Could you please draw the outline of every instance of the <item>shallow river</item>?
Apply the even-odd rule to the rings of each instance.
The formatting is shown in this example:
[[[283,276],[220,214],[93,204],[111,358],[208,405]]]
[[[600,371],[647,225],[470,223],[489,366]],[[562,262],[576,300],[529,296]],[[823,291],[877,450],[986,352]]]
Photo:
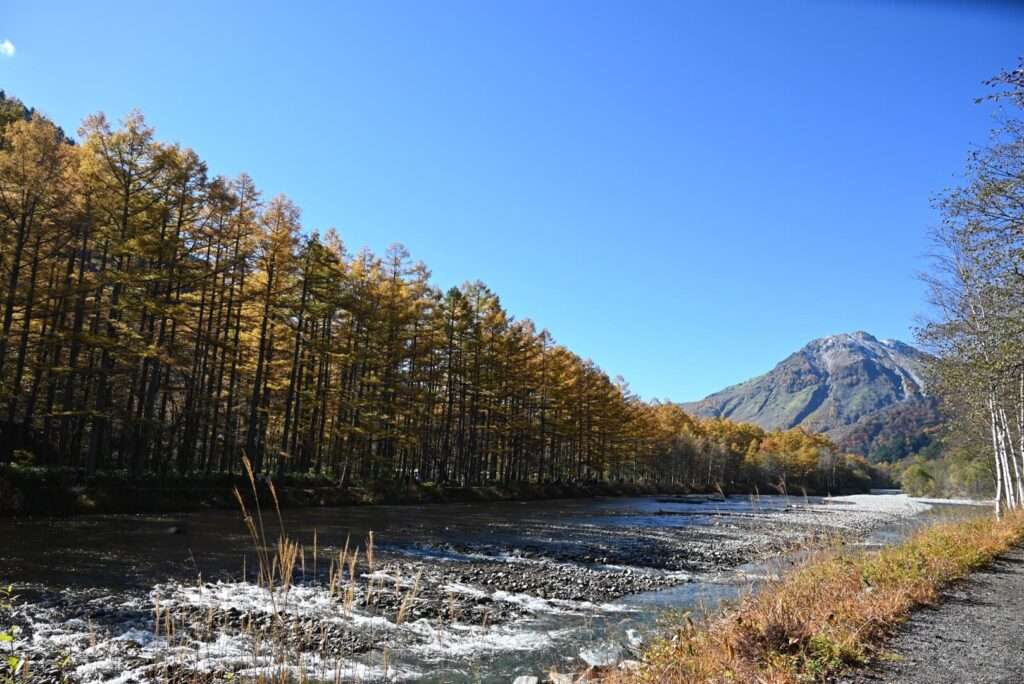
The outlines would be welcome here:
[[[792,550],[814,538],[888,544],[934,516],[970,512],[976,507],[926,503],[892,495],[828,499],[767,497],[698,502],[673,497],[289,510],[282,515],[287,536],[305,545],[289,591],[270,592],[254,583],[258,556],[240,513],[226,511],[154,516],[89,516],[70,519],[0,520],[0,582],[15,582],[19,598],[13,609],[0,610],[0,620],[21,627],[16,647],[42,677],[70,676],[73,681],[146,681],[198,670],[221,682],[227,673],[249,674],[273,668],[282,659],[261,629],[293,655],[285,660],[314,679],[354,681],[509,682],[517,675],[543,675],[551,669],[576,673],[591,665],[634,658],[666,610],[689,611],[698,616],[739,595],[794,557]],[[348,540],[349,552],[360,546],[354,580],[342,572],[331,591],[331,567]],[[264,511],[265,538],[276,541],[279,531],[276,514]],[[371,530],[375,536],[372,567],[365,551]]]

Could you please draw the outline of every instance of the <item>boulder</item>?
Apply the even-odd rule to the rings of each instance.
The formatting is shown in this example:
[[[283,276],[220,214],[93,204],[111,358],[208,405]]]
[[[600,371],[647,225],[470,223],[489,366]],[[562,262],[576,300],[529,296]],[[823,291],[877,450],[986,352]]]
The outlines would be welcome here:
[[[616,642],[610,641],[592,645],[580,651],[579,657],[590,666],[593,668],[605,667],[615,665],[624,658],[624,654],[622,646]]]

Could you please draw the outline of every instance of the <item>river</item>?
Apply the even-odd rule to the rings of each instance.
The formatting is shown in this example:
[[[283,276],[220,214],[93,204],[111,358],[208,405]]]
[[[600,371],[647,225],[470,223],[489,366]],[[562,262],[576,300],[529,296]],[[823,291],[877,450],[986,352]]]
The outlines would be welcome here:
[[[19,599],[0,618],[20,628],[15,647],[40,677],[86,682],[179,679],[198,671],[206,682],[272,670],[283,662],[315,681],[511,682],[516,676],[579,671],[592,664],[634,658],[666,611],[689,611],[698,617],[776,573],[808,542],[836,539],[866,543],[891,543],[924,521],[979,509],[889,495],[832,498],[765,496],[709,501],[664,497],[286,510],[281,519],[288,537],[303,544],[290,588],[272,592],[255,584],[258,554],[240,512],[220,511],[173,515],[118,515],[0,520],[0,582],[14,582]],[[347,543],[346,568],[357,545],[355,580],[331,570]],[[279,538],[277,514],[263,511],[265,539]],[[373,565],[365,551],[373,531]]]

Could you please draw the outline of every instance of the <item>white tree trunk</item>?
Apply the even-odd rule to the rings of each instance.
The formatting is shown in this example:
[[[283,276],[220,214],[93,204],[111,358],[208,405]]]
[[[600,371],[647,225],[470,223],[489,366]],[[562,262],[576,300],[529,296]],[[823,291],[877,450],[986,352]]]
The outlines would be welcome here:
[[[996,477],[995,508],[996,517],[1001,518],[1002,511],[1003,487],[1003,472],[999,449],[995,415],[994,400],[990,394],[988,402],[990,417],[990,425],[992,440]]]
[[[1022,469],[1024,469],[1024,366],[1019,372],[1019,379],[1017,405],[1018,457],[1020,459]],[[1024,481],[1019,480],[1019,486],[1024,487]],[[1020,496],[1024,500],[1024,493]]]
[[[1013,473],[1016,484],[1016,499],[1019,505],[1024,505],[1024,480],[1021,476],[1021,471],[1017,452],[1014,446],[1013,431],[1007,417],[1006,411],[1000,407],[1000,414],[1005,440],[1007,456],[1013,467]]]

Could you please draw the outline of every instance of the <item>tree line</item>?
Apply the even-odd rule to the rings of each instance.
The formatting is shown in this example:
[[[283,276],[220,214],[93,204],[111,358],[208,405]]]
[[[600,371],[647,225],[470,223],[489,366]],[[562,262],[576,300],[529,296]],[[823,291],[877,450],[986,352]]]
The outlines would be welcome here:
[[[87,117],[73,142],[55,124],[11,97],[0,96],[0,461],[48,467],[122,471],[131,476],[239,472],[243,453],[261,474],[318,473],[345,483],[405,478],[455,484],[608,480],[675,483],[698,488],[766,484],[824,487],[863,486],[869,467],[821,437],[798,432],[774,433],[725,421],[698,421],[674,404],[642,401],[619,379],[570,351],[527,319],[514,319],[487,285],[476,281],[443,291],[431,282],[429,270],[396,244],[381,257],[367,250],[350,253],[334,229],[322,234],[303,230],[299,208],[282,194],[267,200],[246,174],[233,179],[213,176],[195,151],[161,141],[136,111],[115,126],[102,114]]]
[[[997,511],[1024,507],[1024,118],[1024,59],[1019,66],[989,81],[995,89],[990,98],[1004,105],[1000,124],[988,144],[970,153],[964,184],[945,192],[937,202],[943,221],[936,231],[937,255],[935,269],[927,277],[936,314],[919,335],[935,354],[929,387],[940,396],[956,426],[944,439],[958,459],[938,469],[925,462],[915,462],[905,475],[918,488],[935,487],[938,477],[953,469],[958,479],[994,481]],[[987,463],[975,462],[974,456],[987,454]]]

